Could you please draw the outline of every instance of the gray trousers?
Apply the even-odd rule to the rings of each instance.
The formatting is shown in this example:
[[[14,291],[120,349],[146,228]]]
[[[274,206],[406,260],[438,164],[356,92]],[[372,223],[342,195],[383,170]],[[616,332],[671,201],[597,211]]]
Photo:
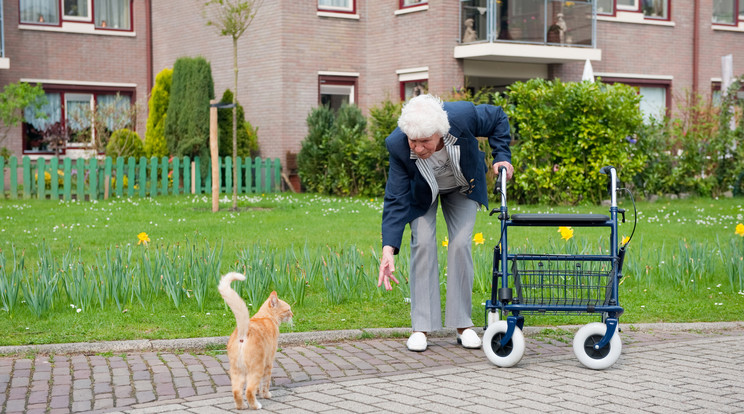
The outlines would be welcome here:
[[[442,328],[442,322],[439,277],[439,268],[437,254],[436,220],[438,204],[441,202],[443,216],[447,225],[448,235],[447,260],[447,282],[445,312],[445,326],[449,328],[463,328],[474,326],[471,318],[472,304],[472,292],[474,273],[472,254],[472,235],[479,203],[470,199],[458,192],[440,193],[440,194],[427,213],[411,222],[411,255],[410,266],[411,318],[413,331],[431,332]]]

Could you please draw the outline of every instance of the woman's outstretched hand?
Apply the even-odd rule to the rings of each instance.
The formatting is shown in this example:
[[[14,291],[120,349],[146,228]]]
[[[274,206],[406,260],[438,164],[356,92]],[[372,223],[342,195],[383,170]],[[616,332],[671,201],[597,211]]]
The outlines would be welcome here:
[[[384,246],[382,250],[382,256],[380,264],[378,283],[377,287],[384,286],[385,290],[392,290],[391,280],[398,284],[399,282],[392,273],[395,271],[394,256],[394,251],[392,246]]]

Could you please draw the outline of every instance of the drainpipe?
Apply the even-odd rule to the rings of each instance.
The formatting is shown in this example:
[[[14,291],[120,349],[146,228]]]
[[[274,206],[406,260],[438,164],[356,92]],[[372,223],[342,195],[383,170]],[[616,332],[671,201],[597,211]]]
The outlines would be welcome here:
[[[147,78],[147,94],[148,98],[153,86],[153,48],[152,44],[153,40],[152,29],[152,4],[151,0],[145,0],[146,24],[146,56]]]
[[[699,18],[700,14],[699,7],[700,7],[699,0],[693,0],[694,15],[693,20],[693,30],[692,59],[693,57],[692,68],[693,75],[692,84],[692,90],[693,96],[696,96],[698,92],[699,61],[699,45],[700,29]]]

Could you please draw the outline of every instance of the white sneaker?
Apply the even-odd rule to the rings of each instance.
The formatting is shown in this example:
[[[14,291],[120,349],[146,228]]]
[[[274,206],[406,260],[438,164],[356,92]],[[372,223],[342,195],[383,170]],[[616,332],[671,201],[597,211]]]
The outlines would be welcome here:
[[[413,332],[407,341],[407,348],[411,351],[421,352],[426,350],[427,346],[427,338],[425,333],[421,332]]]
[[[480,348],[482,344],[481,340],[473,329],[467,328],[461,334],[457,334],[457,343],[462,345],[465,348],[472,349],[476,349]]]

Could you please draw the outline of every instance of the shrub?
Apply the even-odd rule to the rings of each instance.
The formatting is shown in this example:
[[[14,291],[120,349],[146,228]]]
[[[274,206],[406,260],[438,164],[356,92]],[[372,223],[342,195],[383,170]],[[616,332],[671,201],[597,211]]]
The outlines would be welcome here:
[[[146,158],[168,156],[168,148],[166,144],[164,133],[166,114],[168,107],[172,82],[173,70],[169,68],[165,68],[156,76],[155,83],[151,92],[151,96],[148,104],[149,110],[146,129],[144,149]]]
[[[495,104],[502,106],[509,117],[513,133],[512,157],[515,173],[510,197],[519,203],[576,204],[583,202],[598,203],[607,197],[606,178],[599,173],[600,167],[608,165],[616,166],[621,181],[630,181],[644,166],[647,156],[638,150],[637,141],[642,122],[639,106],[640,98],[632,87],[620,84],[612,85],[587,82],[567,82],[534,79],[527,82],[516,82],[509,87],[506,96],[494,94],[490,97]]]
[[[144,150],[142,141],[137,133],[128,129],[121,129],[116,131],[112,134],[106,147],[106,155],[110,156],[114,162],[117,157],[133,157],[138,158],[144,155]]]
[[[238,102],[237,107],[237,157],[254,157],[259,155],[257,132],[248,121],[245,120],[244,108]],[[219,147],[219,156],[233,156],[232,133],[232,108],[218,109]],[[232,103],[233,99],[233,93],[228,89],[224,93],[221,99],[221,103]]]
[[[397,120],[400,115],[402,107],[402,103],[394,103],[388,99],[377,106],[370,108],[370,115],[369,120],[371,140],[367,149],[363,155],[366,161],[362,163],[370,173],[364,175],[368,177],[368,181],[365,187],[370,195],[379,196],[383,195],[386,182],[389,163],[389,155],[385,144],[385,140],[389,134],[393,132],[397,126]]]
[[[311,192],[326,194],[331,194],[331,183],[328,175],[329,165],[328,155],[330,151],[330,143],[333,133],[334,115],[332,110],[326,106],[321,106],[312,110],[306,120],[308,127],[308,134],[302,144],[298,157],[298,173],[306,189]]]
[[[194,58],[182,57],[175,61],[173,69],[173,77],[170,97],[165,120],[164,134],[170,155],[178,156],[200,156],[204,160],[209,159],[209,116],[210,102],[214,97],[214,87],[210,63],[201,57]],[[207,162],[202,162],[203,170],[207,169]]]

